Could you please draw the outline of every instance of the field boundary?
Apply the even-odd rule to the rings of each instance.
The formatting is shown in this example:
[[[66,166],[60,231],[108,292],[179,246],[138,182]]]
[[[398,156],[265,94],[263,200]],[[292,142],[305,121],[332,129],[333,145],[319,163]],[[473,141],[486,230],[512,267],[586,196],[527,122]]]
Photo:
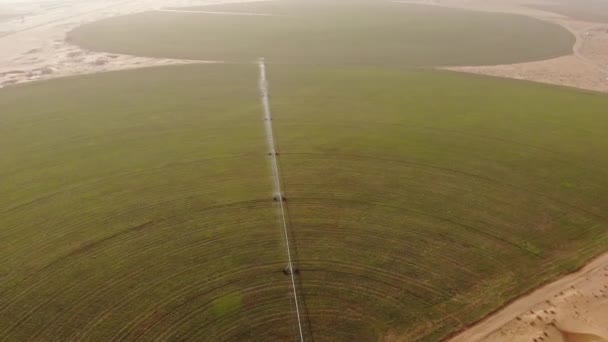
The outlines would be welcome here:
[[[559,291],[560,285],[569,283],[574,279],[583,277],[587,274],[599,269],[608,262],[608,252],[604,252],[589,259],[582,263],[580,267],[571,272],[559,274],[507,301],[483,317],[464,326],[443,337],[441,341],[446,342],[459,342],[467,338],[465,341],[480,341],[484,338],[497,331],[511,320],[514,320],[517,314],[513,315],[506,310],[516,306],[522,312],[544,301],[548,296],[543,296],[544,292],[549,294]]]
[[[273,169],[273,173],[275,181],[275,189],[276,193],[275,198],[280,204],[280,209],[288,259],[287,270],[290,276],[296,311],[299,334],[299,341],[304,342],[296,285],[292,260],[290,244],[284,205],[284,198],[281,185],[280,175],[277,158],[278,154],[274,137],[274,132],[272,122],[272,115],[269,102],[269,87],[266,75],[266,66],[264,58],[258,59],[259,75],[259,87],[264,113],[264,122],[267,139],[270,151],[269,152]]]

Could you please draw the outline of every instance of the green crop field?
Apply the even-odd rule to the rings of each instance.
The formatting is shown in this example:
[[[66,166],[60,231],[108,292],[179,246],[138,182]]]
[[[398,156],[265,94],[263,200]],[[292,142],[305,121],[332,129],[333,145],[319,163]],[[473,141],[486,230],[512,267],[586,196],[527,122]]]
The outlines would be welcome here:
[[[608,116],[608,96],[540,84],[425,69],[419,66],[454,64],[490,64],[540,59],[570,52],[574,38],[564,29],[523,17],[387,3],[376,6],[371,2],[285,2],[214,6],[188,9],[269,13],[272,17],[204,15],[199,13],[153,12],[109,19],[81,27],[70,34],[70,40],[91,49],[151,56],[228,60],[235,63],[161,67],[74,77],[0,89],[0,319],[0,341],[292,341],[299,337],[291,278],[283,273],[288,260],[280,206],[273,199],[275,188],[255,58],[266,56],[273,124],[291,249],[298,272],[295,282],[305,341],[379,341],[389,336],[406,341],[436,341],[473,323],[530,289],[580,267],[586,261],[608,249]]]
[[[275,127],[297,261],[306,335],[318,340],[374,340],[389,333],[431,341],[469,324],[517,295],[577,266],[607,247],[606,214],[608,199],[606,116],[608,97],[541,85],[441,72],[350,68],[322,68],[269,65]],[[110,340],[117,339],[288,340],[296,336],[288,280],[281,271],[287,261],[276,209],[258,94],[256,65],[212,65],[159,68],[82,77],[4,89],[0,94],[2,146],[7,146],[0,160],[2,185],[0,232],[0,275],[0,336],[7,340]]]
[[[0,92],[0,144],[4,148],[0,158],[0,280],[0,341],[68,341],[75,340],[98,341],[164,338],[201,340],[246,339],[253,336],[276,340],[294,336],[289,287],[281,271],[286,262],[280,226],[272,202],[272,181],[266,158],[266,143],[256,85],[257,70],[252,67],[190,66],[133,71],[75,78],[5,89]]]
[[[188,10],[229,11],[248,11],[271,14],[275,16],[236,16],[193,13],[148,12],[135,15],[113,18],[86,25],[70,32],[71,41],[92,50],[108,51],[138,55],[208,60],[251,61],[263,56],[271,61],[280,63],[397,65],[418,66],[492,64],[512,63],[550,58],[571,53],[574,37],[562,27],[521,16],[481,13],[444,8],[365,0],[343,1],[331,5],[326,1],[286,1],[242,5],[207,6]]]
[[[288,202],[302,273],[303,294],[307,300],[313,331],[318,340],[352,340],[354,336],[366,336],[368,340],[392,329],[412,340],[436,341],[442,336],[484,316],[490,310],[561,273],[574,270],[590,257],[606,250],[608,243],[608,158],[605,153],[608,143],[603,132],[607,129],[608,97],[541,85],[442,72],[365,69],[329,69],[274,66],[270,75],[275,115]]]

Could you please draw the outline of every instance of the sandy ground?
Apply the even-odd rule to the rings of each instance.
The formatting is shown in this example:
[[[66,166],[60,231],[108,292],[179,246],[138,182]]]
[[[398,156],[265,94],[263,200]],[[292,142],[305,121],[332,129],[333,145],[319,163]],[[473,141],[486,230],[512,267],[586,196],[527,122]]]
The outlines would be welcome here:
[[[15,18],[0,22],[0,88],[21,83],[67,76],[133,68],[188,63],[215,63],[219,61],[200,61],[169,59],[159,59],[117,54],[101,53],[84,50],[65,41],[66,33],[80,25],[112,16],[123,15],[150,10],[157,10],[167,7],[196,6],[208,4],[235,2],[246,2],[247,0],[87,0],[68,0],[54,1],[52,7],[49,0],[18,2],[13,0],[0,3],[0,13],[17,15]]]
[[[510,341],[517,342],[608,342],[608,254],[604,254],[590,263],[580,271],[569,275],[538,289],[532,293],[520,298],[472,328],[467,330],[449,341],[453,342],[473,342],[477,341],[500,342]]]
[[[608,92],[608,24],[579,21],[562,15],[531,8],[525,4],[551,3],[552,0],[413,0],[411,1],[396,1],[394,2],[414,3],[461,8],[482,11],[511,13],[525,15],[560,25],[574,34],[577,39],[572,55],[541,61],[506,65],[450,67],[444,68],[449,70],[526,80],[604,92]]]

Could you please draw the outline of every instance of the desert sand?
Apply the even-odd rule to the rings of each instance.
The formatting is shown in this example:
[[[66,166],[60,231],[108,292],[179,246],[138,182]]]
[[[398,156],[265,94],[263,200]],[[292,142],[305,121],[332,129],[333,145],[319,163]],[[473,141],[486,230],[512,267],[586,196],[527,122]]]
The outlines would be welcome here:
[[[505,341],[522,342],[604,342],[608,341],[608,254],[604,254],[590,263],[578,272],[566,276],[554,282],[540,288],[529,294],[518,299],[473,327],[450,339],[451,342],[473,342],[480,341],[501,342]]]

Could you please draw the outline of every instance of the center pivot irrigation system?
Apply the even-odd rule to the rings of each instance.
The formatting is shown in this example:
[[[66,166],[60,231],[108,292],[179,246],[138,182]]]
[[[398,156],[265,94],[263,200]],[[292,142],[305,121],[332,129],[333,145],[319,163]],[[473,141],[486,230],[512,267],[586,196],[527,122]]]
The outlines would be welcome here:
[[[292,261],[286,217],[285,212],[285,199],[283,195],[277,158],[278,154],[273,132],[272,117],[269,102],[269,88],[266,73],[266,66],[264,58],[258,59],[259,73],[259,85],[264,113],[264,118],[266,134],[270,151],[270,155],[275,181],[275,190],[278,195],[274,197],[280,204],[281,217],[288,259],[288,264],[284,272],[290,276],[291,281],[299,331],[299,341],[304,342],[297,291],[295,280],[295,272]]]

